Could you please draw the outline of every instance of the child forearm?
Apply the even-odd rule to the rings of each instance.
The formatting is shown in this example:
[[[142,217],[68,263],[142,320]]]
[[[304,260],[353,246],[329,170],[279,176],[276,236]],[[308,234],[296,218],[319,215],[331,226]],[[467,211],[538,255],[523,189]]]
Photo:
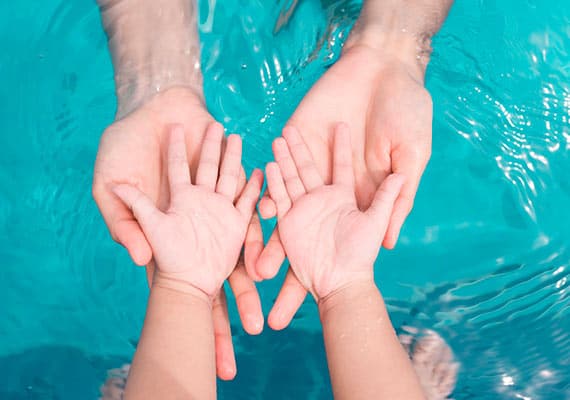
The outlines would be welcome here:
[[[209,297],[196,289],[187,290],[168,287],[155,282],[151,290],[144,326],[128,379],[124,398],[137,400],[146,399],[216,399],[214,343],[211,304]]]
[[[155,93],[176,86],[185,86],[202,95],[202,79],[200,69],[200,46],[197,25],[197,9],[195,0],[98,0],[104,27],[107,34],[115,72],[115,79],[118,102],[118,118],[128,114]]]
[[[410,360],[398,340],[381,296],[373,281],[350,285],[332,293],[319,301],[319,311],[323,327],[323,331],[332,385],[335,399],[341,400],[348,399],[352,400],[367,399],[406,400],[425,399]]]

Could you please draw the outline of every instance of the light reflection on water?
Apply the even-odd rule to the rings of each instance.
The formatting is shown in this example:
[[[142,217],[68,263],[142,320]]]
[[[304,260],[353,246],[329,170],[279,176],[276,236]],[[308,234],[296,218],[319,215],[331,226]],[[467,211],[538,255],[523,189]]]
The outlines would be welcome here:
[[[397,251],[384,253],[377,267],[378,284],[388,299],[395,323],[435,329],[449,342],[462,365],[455,399],[570,399],[570,301],[568,296],[570,203],[570,2],[490,1],[458,2],[437,39],[426,83],[435,101],[433,155]],[[126,255],[111,242],[90,197],[91,170],[100,132],[112,118],[114,105],[112,71],[94,3],[66,2],[28,6],[22,4],[2,5],[10,19],[0,28],[6,49],[0,56],[3,93],[0,97],[0,116],[6,125],[0,140],[0,253],[5,265],[1,270],[0,299],[6,311],[0,324],[0,393],[46,393],[63,398],[81,398],[87,387],[93,396],[108,369],[130,359],[139,332],[146,294],[143,274],[129,265]],[[271,7],[261,1],[217,3],[202,1],[200,22],[208,106],[229,130],[245,135],[246,167],[260,166],[271,158],[269,145],[304,93],[340,53],[341,44],[358,11],[358,3],[342,1],[300,1],[287,18],[278,5]],[[239,373],[237,381],[221,386],[221,398],[255,398],[255,393],[281,391],[284,397],[328,398],[327,375],[314,307],[306,303],[289,331],[248,338],[235,326]],[[269,309],[279,281],[260,285],[265,310]],[[66,372],[84,377],[74,389],[62,386]],[[57,367],[38,368],[51,359]]]

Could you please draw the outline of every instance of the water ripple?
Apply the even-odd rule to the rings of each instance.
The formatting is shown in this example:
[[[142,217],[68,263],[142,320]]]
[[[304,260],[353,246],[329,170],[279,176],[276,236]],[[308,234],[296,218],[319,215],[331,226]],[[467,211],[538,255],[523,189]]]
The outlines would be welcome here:
[[[434,99],[434,154],[418,196],[417,204],[405,227],[398,250],[377,266],[380,286],[391,294],[387,299],[396,326],[407,325],[436,329],[450,344],[462,366],[455,399],[569,399],[570,385],[570,301],[569,297],[570,169],[570,6],[555,0],[522,2],[485,0],[457,3],[438,38],[426,81]],[[2,302],[6,309],[0,331],[0,354],[18,354],[19,350],[63,343],[102,358],[118,353],[125,362],[132,354],[142,321],[146,292],[144,274],[132,267],[125,252],[112,243],[90,196],[91,171],[100,133],[114,116],[113,74],[95,2],[3,2],[1,15],[9,15],[1,26],[6,51],[0,54],[0,76],[4,78],[0,112],[7,134],[0,136],[0,218]],[[222,3],[211,0],[201,2],[202,59],[209,110],[230,129],[245,135],[246,167],[260,166],[271,158],[270,143],[309,87],[334,61],[359,10],[360,2],[337,0],[280,1],[270,5],[260,0]],[[269,395],[277,390],[302,398],[330,398],[326,365],[316,311],[308,304],[287,332],[267,332],[261,337],[248,337],[240,330],[234,307],[232,313],[241,381],[221,387],[221,396],[252,399],[259,392]],[[52,378],[47,370],[23,372],[24,363],[13,374],[44,382]],[[259,286],[264,305],[274,298],[278,281]],[[3,389],[27,393],[16,378]],[[76,370],[72,362],[65,370]]]

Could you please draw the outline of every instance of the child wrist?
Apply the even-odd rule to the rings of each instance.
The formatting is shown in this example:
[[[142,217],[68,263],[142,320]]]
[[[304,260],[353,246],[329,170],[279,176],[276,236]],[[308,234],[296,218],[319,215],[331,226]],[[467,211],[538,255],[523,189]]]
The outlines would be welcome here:
[[[346,283],[332,290],[317,300],[320,315],[322,316],[330,312],[339,306],[352,303],[356,299],[369,294],[372,292],[377,292],[378,290],[373,278],[367,279],[363,278]]]
[[[151,287],[151,291],[157,288],[167,289],[168,290],[177,292],[185,296],[191,297],[204,302],[207,303],[210,308],[212,307],[214,295],[208,293],[197,286],[185,281],[162,276],[158,273],[155,273]]]

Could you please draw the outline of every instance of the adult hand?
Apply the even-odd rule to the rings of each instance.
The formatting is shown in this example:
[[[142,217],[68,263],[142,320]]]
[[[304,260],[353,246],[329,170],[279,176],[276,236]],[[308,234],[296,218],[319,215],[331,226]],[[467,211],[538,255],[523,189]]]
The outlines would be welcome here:
[[[398,46],[379,43],[371,44],[364,38],[347,44],[340,59],[328,70],[305,96],[288,123],[299,130],[315,161],[319,172],[326,183],[331,183],[333,131],[340,120],[350,125],[354,168],[356,197],[359,208],[364,209],[370,205],[375,191],[390,173],[397,173],[404,176],[405,182],[391,215],[387,232],[383,242],[384,247],[393,248],[397,241],[402,224],[411,210],[420,179],[431,154],[432,108],[431,97],[423,85],[423,68],[415,57],[409,57],[399,53]],[[289,270],[281,291],[269,316],[268,323],[274,330],[286,327],[306,296],[306,292]],[[286,257],[276,230],[257,261],[253,274],[266,279],[273,277]],[[260,211],[263,217],[273,217],[276,213],[275,205],[266,196],[260,205]]]
[[[176,123],[184,128],[186,146],[191,172],[195,175],[199,152],[207,128],[221,130],[222,126],[214,122],[200,97],[191,90],[182,88],[172,88],[156,95],[135,111],[110,126],[102,136],[94,172],[93,195],[110,231],[113,238],[127,248],[134,262],[139,265],[149,264],[152,257],[152,250],[132,213],[113,193],[111,188],[118,184],[127,183],[135,186],[148,195],[160,209],[164,209],[169,203],[168,181],[164,163],[169,127]],[[264,325],[259,297],[254,282],[246,275],[243,261],[238,264],[228,281],[234,293],[244,329],[251,334],[258,334]],[[216,345],[217,374],[222,379],[232,379],[236,372],[235,360],[225,296],[222,290],[214,303],[213,314]],[[262,239],[258,219],[253,218],[246,240],[246,260],[252,259],[261,251]],[[241,174],[241,187],[245,181],[245,175]],[[152,266],[148,272],[152,276]]]

